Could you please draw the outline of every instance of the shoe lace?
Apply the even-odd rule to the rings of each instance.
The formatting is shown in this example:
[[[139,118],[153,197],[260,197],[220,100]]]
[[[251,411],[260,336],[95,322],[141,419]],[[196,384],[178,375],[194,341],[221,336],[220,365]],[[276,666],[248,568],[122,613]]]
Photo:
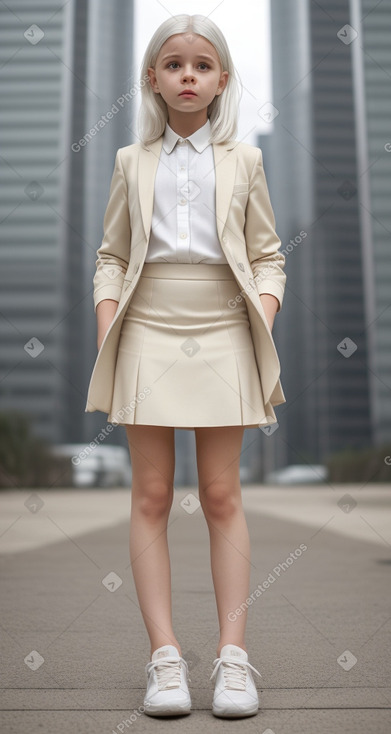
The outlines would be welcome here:
[[[211,676],[210,677],[210,681],[216,674],[221,664],[222,666],[225,688],[233,690],[245,690],[246,686],[247,668],[250,668],[261,677],[262,677],[258,670],[247,661],[237,662],[239,661],[234,661],[229,657],[221,657],[215,659],[213,663],[215,667]]]
[[[149,674],[155,668],[158,687],[159,690],[164,690],[176,688],[179,688],[181,683],[181,664],[185,664],[186,673],[188,673],[188,668],[187,663],[181,656],[179,660],[175,657],[167,657],[163,660],[150,661],[147,665],[147,673]],[[191,680],[188,676],[188,680],[191,681]]]

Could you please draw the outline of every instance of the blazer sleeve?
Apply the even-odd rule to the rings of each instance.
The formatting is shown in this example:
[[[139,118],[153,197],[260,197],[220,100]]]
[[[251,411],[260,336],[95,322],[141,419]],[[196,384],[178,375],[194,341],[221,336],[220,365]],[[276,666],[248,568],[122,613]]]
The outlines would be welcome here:
[[[121,293],[124,277],[129,263],[130,255],[131,232],[128,199],[128,189],[120,157],[120,150],[118,148],[115,159],[115,163],[110,186],[109,198],[104,217],[103,226],[104,235],[101,245],[97,251],[96,270],[93,280],[94,290],[93,296],[95,313],[98,303],[102,300],[107,299],[120,300]]]
[[[285,265],[285,257],[279,250],[281,242],[275,231],[275,219],[271,203],[263,165],[262,151],[257,149],[258,153],[251,176],[249,194],[246,210],[245,228],[244,228],[248,258],[253,272],[258,294],[268,293],[274,295],[279,301],[277,312],[281,310],[285,288],[286,276],[283,269]]]

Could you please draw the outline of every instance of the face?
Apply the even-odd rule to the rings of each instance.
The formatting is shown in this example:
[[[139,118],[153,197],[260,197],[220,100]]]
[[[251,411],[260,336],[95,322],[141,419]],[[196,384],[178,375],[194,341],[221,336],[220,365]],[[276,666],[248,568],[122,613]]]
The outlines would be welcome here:
[[[160,93],[167,105],[169,113],[194,113],[206,109],[216,96],[221,94],[228,82],[228,71],[222,72],[218,55],[213,45],[206,39],[200,35],[189,33],[172,35],[162,46],[159,52],[154,69],[149,66],[148,71],[152,88],[155,93]],[[193,90],[194,94],[186,96],[180,93],[187,89]]]

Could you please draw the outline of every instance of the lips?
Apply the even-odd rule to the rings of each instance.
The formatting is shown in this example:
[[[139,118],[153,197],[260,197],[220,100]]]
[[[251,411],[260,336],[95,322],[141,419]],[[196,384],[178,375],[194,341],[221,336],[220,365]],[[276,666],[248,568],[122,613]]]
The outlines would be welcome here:
[[[197,96],[196,93],[192,90],[185,90],[178,96],[187,95]]]

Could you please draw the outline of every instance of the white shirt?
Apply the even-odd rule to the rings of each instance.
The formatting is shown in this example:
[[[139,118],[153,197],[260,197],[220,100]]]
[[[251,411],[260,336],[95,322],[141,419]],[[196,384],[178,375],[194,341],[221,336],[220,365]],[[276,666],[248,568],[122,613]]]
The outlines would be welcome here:
[[[209,140],[211,128],[209,118],[206,123],[187,138],[182,138],[166,123],[161,152],[155,179],[154,202],[150,236],[145,262],[196,263],[223,264],[228,263],[218,238],[216,220],[215,197],[215,176],[213,147]]]

